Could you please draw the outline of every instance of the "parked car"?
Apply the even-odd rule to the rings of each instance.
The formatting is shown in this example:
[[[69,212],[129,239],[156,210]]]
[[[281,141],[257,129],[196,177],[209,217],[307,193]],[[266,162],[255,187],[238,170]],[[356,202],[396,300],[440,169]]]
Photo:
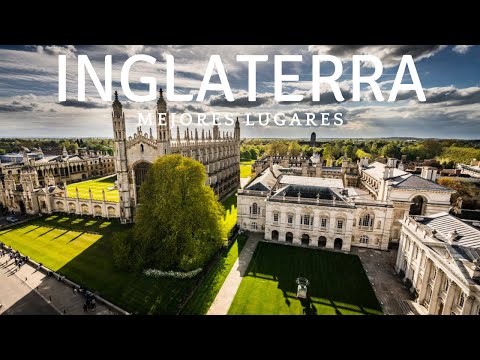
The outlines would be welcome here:
[[[13,216],[10,216],[6,218],[7,221],[13,223],[17,222],[18,220],[19,222],[19,219]]]

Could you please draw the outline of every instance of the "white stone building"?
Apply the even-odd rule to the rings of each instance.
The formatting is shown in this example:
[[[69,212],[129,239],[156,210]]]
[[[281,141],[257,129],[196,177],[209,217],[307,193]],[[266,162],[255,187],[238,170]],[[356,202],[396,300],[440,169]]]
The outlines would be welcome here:
[[[431,215],[411,217],[407,216],[401,220],[402,228],[398,254],[396,264],[396,271],[404,277],[404,281],[411,285],[410,290],[416,295],[417,308],[421,313],[432,314],[458,315],[463,314],[480,315],[480,231],[447,213],[439,213]]]
[[[433,182],[434,176],[427,167],[420,177],[396,168],[396,159],[389,159],[387,164],[376,162],[369,164],[367,159],[362,159],[358,164],[358,180],[360,187],[349,186],[352,182],[346,182],[344,178],[331,178],[290,175],[290,172],[284,173],[285,166],[273,163],[242,190],[238,191],[238,223],[241,229],[263,233],[266,240],[285,241],[293,244],[334,248],[349,251],[351,246],[366,247],[384,250],[388,249],[389,243],[398,241],[400,232],[400,220],[406,215],[420,215],[449,210],[452,191]]]

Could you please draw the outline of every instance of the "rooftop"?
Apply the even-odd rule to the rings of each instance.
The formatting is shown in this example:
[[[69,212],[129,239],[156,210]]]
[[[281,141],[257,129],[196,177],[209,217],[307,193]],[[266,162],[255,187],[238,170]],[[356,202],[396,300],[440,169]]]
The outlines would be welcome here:
[[[334,188],[343,189],[344,187],[342,179],[323,178],[311,177],[299,176],[287,175],[283,175],[280,179],[280,184],[297,185],[312,186],[330,188]]]

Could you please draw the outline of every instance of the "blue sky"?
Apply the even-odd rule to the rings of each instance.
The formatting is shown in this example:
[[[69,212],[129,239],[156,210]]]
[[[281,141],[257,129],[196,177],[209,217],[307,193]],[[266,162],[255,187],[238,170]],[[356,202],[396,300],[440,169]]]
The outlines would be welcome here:
[[[135,103],[125,98],[120,87],[120,69],[126,59],[135,54],[148,54],[158,59],[155,65],[136,63],[130,74],[131,87],[141,96],[147,93],[146,87],[139,82],[140,76],[154,76],[159,87],[165,87],[165,54],[174,55],[176,67],[176,89],[180,93],[197,93],[210,56],[218,53],[222,58],[235,99],[233,103],[228,103],[220,92],[208,92],[204,102],[169,102],[169,111],[197,113],[231,113],[242,121],[242,137],[307,137],[314,130],[318,137],[336,137],[340,138],[402,136],[479,139],[480,121],[480,46],[396,45],[375,46],[363,45],[308,45],[277,46],[272,45],[212,46],[148,46],[136,45],[78,46],[74,45],[58,46],[33,45],[29,46],[0,46],[0,136],[17,137],[112,137],[110,102],[103,102],[87,76],[87,102],[77,102],[77,57],[81,54],[88,55],[102,82],[105,55],[113,55],[113,88],[119,91],[127,120],[127,132],[132,133],[137,125],[138,111],[154,111],[156,103]],[[413,56],[427,99],[425,103],[417,102],[415,92],[399,93],[396,103],[374,102],[369,87],[362,87],[362,102],[353,102],[348,99],[351,93],[351,59],[353,54],[370,54],[379,57],[385,67],[380,81],[383,96],[387,98],[402,55],[409,54]],[[311,56],[318,53],[335,55],[341,59],[344,67],[339,83],[346,100],[341,103],[336,102],[329,88],[322,88],[321,102],[313,103],[307,99],[311,96]],[[304,113],[343,112],[344,126],[276,126],[273,122],[267,126],[244,126],[246,112],[286,113],[288,121],[293,113],[297,113],[304,124]],[[273,96],[274,66],[273,56],[279,54],[299,54],[303,56],[303,62],[284,66],[284,73],[300,74],[300,82],[285,84],[283,92],[303,94],[305,98],[302,102],[283,104],[275,101]],[[247,64],[235,61],[238,54],[269,54],[269,61],[259,65],[257,71],[257,103],[247,102]],[[58,103],[58,54],[67,54],[67,103]],[[373,69],[365,63],[361,74],[368,74]],[[231,127],[221,125],[221,130],[232,131]],[[329,73],[332,69],[325,65],[322,72]],[[411,80],[407,74],[403,82]]]

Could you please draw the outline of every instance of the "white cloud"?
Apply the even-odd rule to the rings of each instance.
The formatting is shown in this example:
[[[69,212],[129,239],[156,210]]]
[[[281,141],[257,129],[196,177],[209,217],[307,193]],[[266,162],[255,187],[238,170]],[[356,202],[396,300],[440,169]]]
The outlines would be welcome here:
[[[456,45],[455,47],[454,45],[453,51],[460,54],[465,54],[474,46],[472,45]]]

